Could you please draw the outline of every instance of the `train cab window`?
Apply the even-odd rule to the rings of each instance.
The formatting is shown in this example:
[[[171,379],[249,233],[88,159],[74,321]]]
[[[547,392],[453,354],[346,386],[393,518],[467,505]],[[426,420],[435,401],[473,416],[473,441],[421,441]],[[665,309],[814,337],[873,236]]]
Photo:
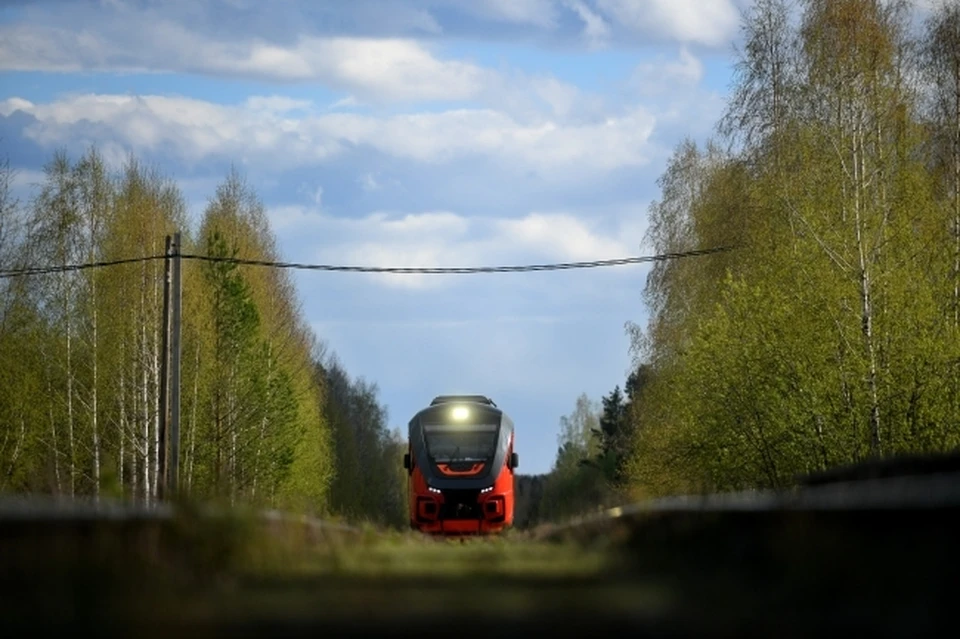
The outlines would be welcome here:
[[[494,424],[449,425],[443,424],[426,424],[423,428],[425,442],[429,456],[435,462],[441,463],[462,462],[481,462],[491,460],[496,451],[499,426]]]

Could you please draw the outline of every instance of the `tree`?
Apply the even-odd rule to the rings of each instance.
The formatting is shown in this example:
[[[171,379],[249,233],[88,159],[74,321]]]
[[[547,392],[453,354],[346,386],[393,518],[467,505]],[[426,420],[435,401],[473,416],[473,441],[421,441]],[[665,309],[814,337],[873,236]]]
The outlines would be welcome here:
[[[960,342],[960,6],[953,2],[943,2],[926,21],[921,61],[921,68],[932,89],[928,94],[927,117],[931,134],[932,174],[936,176],[942,222],[935,226],[930,240],[932,245],[949,244],[951,259],[940,272],[947,287],[943,300],[949,300],[947,312],[952,326],[950,339],[955,344]],[[949,404],[948,412],[960,415],[960,359],[956,359],[945,391]],[[935,272],[939,264],[934,262]]]
[[[98,296],[103,304],[101,342],[112,346],[104,355],[104,384],[111,399],[100,403],[108,406],[105,422],[109,430],[105,440],[115,465],[115,473],[124,494],[149,502],[156,498],[159,455],[159,413],[160,367],[162,340],[160,333],[164,271],[162,261],[149,258],[163,254],[165,236],[186,226],[185,204],[177,186],[157,170],[129,156],[115,178],[114,199],[99,251],[105,260],[144,258],[141,262],[110,267],[99,286]],[[189,306],[195,291],[188,288],[184,293],[185,306]],[[186,316],[188,326],[193,318]]]
[[[248,374],[254,364],[252,355],[259,322],[259,315],[250,295],[249,288],[233,262],[206,262],[207,282],[212,294],[214,376],[211,418],[214,426],[214,440],[216,444],[216,459],[214,469],[214,482],[218,493],[229,487],[231,498],[235,500],[242,462],[238,459],[243,443],[240,437],[246,437],[251,426],[240,418],[247,413],[247,407],[241,404],[247,393],[252,392],[254,379]],[[207,255],[214,258],[235,258],[238,251],[235,246],[230,247],[219,229],[213,228],[207,238]]]
[[[46,383],[53,401],[49,411],[50,438],[57,492],[65,491],[71,498],[76,494],[79,471],[77,453],[77,410],[76,393],[78,382],[76,366],[76,323],[80,274],[74,272],[62,272],[44,277],[36,299],[41,312],[59,339],[44,344],[43,360],[46,364]],[[65,152],[59,150],[45,168],[45,181],[33,205],[28,225],[28,243],[31,256],[41,264],[53,264],[62,267],[79,261],[82,254],[81,216],[78,210],[77,186],[71,163]],[[65,456],[67,477],[62,479],[61,462]]]
[[[601,450],[598,461],[608,481],[618,483],[622,477],[622,464],[628,452],[627,447],[629,443],[629,431],[631,427],[627,419],[627,408],[623,394],[618,384],[609,395],[602,397],[602,411],[599,421],[599,429],[597,434],[601,442]]]
[[[90,436],[93,493],[99,500],[102,476],[101,407],[100,397],[103,380],[101,374],[101,360],[105,358],[100,343],[102,302],[99,293],[101,287],[97,285],[109,275],[101,271],[93,270],[85,274],[82,291],[80,336],[83,341],[86,355],[88,386],[84,399]],[[96,263],[101,257],[104,244],[104,237],[114,204],[114,185],[109,176],[104,160],[95,148],[91,148],[80,160],[74,170],[77,187],[79,213],[86,246],[85,259],[86,263]]]
[[[182,229],[183,253],[207,253],[208,262],[184,260],[182,404],[183,440],[180,486],[194,498],[225,496],[236,502],[283,505],[317,513],[328,510],[327,492],[334,470],[330,436],[323,414],[325,388],[312,374],[316,340],[301,314],[290,278],[276,269],[244,270],[232,257],[277,261],[278,257],[263,205],[235,169],[218,189],[195,236],[187,227],[184,201],[175,184],[131,156],[116,175],[111,175],[95,147],[73,163],[64,152],[55,153],[36,197],[25,211],[9,198],[9,176],[0,169],[0,261],[3,267],[68,266],[88,262],[87,268],[4,279],[0,316],[0,420],[11,427],[0,433],[0,489],[99,495],[101,490],[150,502],[156,498],[160,446],[159,407],[164,236]],[[119,260],[130,262],[105,266],[93,264]]]
[[[31,288],[27,278],[0,279],[0,424],[4,425],[0,439],[0,491],[22,491],[42,483],[44,471],[43,457],[46,450],[39,427],[45,420],[41,404],[32,398],[43,396],[44,389],[42,368],[37,354],[39,341],[46,337],[46,331],[29,297]],[[0,269],[13,270],[25,262],[24,245],[24,215],[22,203],[12,193],[13,172],[7,159],[0,163]]]
[[[746,147],[765,154],[764,159],[772,158],[779,171],[782,165],[781,148],[784,132],[788,124],[789,110],[796,105],[795,98],[798,87],[797,53],[798,43],[790,23],[791,3],[786,0],[757,0],[743,16],[741,26],[745,49],[739,53],[735,67],[735,83],[727,112],[719,123],[719,132],[731,139],[742,139]]]
[[[558,452],[553,468],[543,483],[543,492],[537,516],[546,521],[564,519],[585,513],[612,501],[614,497],[603,470],[597,462],[602,450],[599,405],[584,393],[577,398],[572,414],[560,418],[560,432],[558,436]]]
[[[763,1],[743,18],[747,45],[740,58],[738,84],[720,133],[743,143],[729,152],[701,151],[687,141],[679,146],[661,182],[662,198],[652,206],[649,238],[657,252],[734,243],[735,252],[655,266],[644,291],[652,316],[646,328],[631,326],[633,353],[650,374],[631,410],[635,438],[627,474],[642,494],[789,485],[798,474],[867,456],[950,447],[959,438],[949,389],[958,382],[957,344],[943,299],[952,299],[943,285],[953,253],[932,248],[952,245],[952,236],[944,233],[930,166],[930,132],[938,128],[921,123],[908,13],[905,3],[868,0],[805,0],[795,21],[783,2]]]
[[[334,354],[315,364],[316,373],[328,390],[324,407],[324,414],[333,431],[335,446],[337,472],[331,487],[331,501],[334,512],[354,521],[366,521],[398,527],[406,526],[409,520],[406,490],[407,478],[400,461],[406,449],[406,440],[397,432],[388,431],[388,418],[386,410],[379,402],[377,385],[360,378],[352,380]]]

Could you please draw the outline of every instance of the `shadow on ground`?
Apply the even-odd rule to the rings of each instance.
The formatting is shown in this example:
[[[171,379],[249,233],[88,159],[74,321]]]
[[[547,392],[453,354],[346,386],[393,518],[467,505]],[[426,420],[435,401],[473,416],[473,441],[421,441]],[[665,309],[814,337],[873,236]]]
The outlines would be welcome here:
[[[422,538],[412,534],[324,533],[288,525],[266,529],[243,516],[178,516],[167,519],[58,521],[0,521],[0,606],[5,636],[52,631],[111,636],[279,636],[283,635],[384,636],[443,633],[462,637],[551,632],[572,636],[621,631],[640,636],[916,636],[952,633],[959,531],[953,507],[916,510],[662,512],[625,517],[539,542],[527,534],[459,542]]]

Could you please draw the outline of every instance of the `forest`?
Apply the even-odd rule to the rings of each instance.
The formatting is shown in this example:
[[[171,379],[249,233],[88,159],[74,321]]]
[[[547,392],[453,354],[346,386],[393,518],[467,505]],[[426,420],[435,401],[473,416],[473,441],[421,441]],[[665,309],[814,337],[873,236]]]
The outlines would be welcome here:
[[[380,524],[400,525],[406,520],[404,499],[396,486],[402,445],[399,435],[388,431],[386,410],[379,404],[377,385],[350,376],[331,351],[310,330],[299,307],[293,282],[284,270],[242,266],[227,261],[183,261],[180,486],[194,500],[277,507]],[[0,492],[126,498],[149,503],[157,499],[164,260],[145,260],[80,270],[63,270],[0,278]],[[209,256],[276,261],[280,257],[261,201],[242,175],[232,169],[210,198],[197,229],[189,229],[184,199],[175,182],[131,156],[121,170],[111,172],[95,147],[74,161],[62,150],[49,161],[29,203],[14,199],[10,165],[0,166],[0,270],[10,271],[163,256],[166,235],[183,230],[183,252]]]

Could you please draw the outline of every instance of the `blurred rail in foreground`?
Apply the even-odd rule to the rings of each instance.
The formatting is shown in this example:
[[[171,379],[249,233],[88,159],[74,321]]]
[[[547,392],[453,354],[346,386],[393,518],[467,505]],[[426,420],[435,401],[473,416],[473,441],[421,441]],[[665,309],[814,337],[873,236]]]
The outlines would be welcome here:
[[[865,464],[801,479],[801,487],[782,492],[751,492],[666,499],[626,506],[563,526],[547,526],[501,538],[460,543],[424,539],[411,533],[378,533],[273,513],[245,513],[185,507],[148,509],[106,505],[57,508],[25,502],[0,503],[0,614],[7,632],[53,630],[90,631],[97,636],[278,636],[282,635],[393,636],[444,633],[463,637],[552,632],[575,636],[623,630],[637,636],[867,636],[876,637],[955,636],[960,529],[960,455]]]

